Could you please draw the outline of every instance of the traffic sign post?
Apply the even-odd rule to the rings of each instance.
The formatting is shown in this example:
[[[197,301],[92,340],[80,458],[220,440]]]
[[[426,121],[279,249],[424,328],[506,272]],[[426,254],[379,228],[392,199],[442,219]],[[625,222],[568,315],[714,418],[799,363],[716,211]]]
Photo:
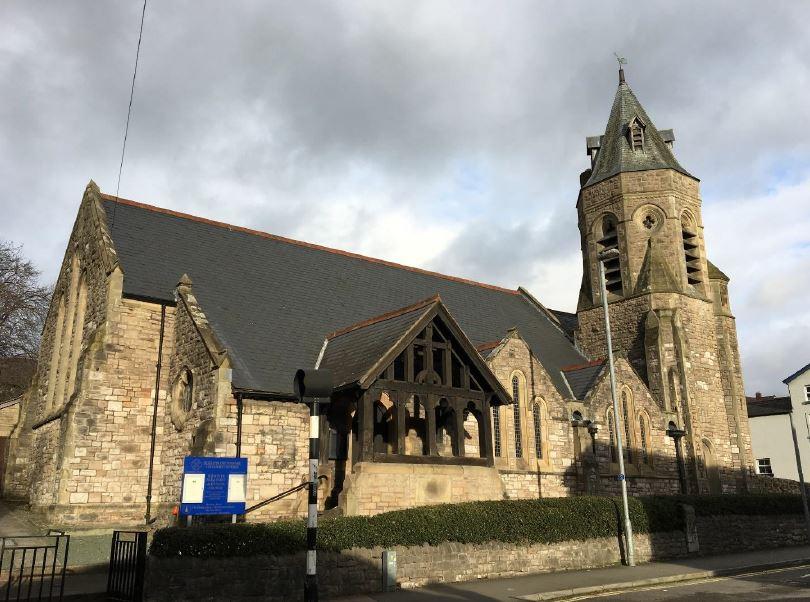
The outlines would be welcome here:
[[[319,401],[329,402],[332,391],[332,373],[327,370],[310,369],[297,371],[294,380],[294,391],[300,402],[304,402],[308,398],[310,407],[309,473],[309,487],[308,508],[306,573],[304,597],[306,602],[314,602],[318,600],[318,592],[316,564],[317,516],[317,498],[319,451],[319,428],[320,418]]]

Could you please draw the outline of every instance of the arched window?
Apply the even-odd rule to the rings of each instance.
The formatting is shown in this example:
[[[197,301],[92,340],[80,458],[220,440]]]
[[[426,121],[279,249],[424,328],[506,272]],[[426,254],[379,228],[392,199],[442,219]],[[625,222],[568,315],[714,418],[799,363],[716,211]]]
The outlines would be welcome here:
[[[632,411],[630,410],[631,402],[631,394],[626,388],[622,392],[622,409],[623,433],[624,437],[623,444],[623,454],[625,461],[632,461],[632,457],[631,450],[632,446],[631,429],[631,423],[630,418],[632,415]]]
[[[522,458],[522,435],[520,409],[520,380],[518,375],[514,375],[512,379],[513,405],[514,424],[515,446],[515,457]]]
[[[48,387],[46,401],[48,410],[53,405],[57,379],[62,341],[65,309],[65,302],[63,297],[59,302],[56,323],[52,339],[52,346],[48,380]]]
[[[542,408],[540,403],[534,403],[532,408],[533,414],[534,439],[535,455],[537,459],[543,459],[543,437],[542,430],[543,426],[542,419]]]
[[[608,432],[609,438],[610,458],[611,462],[615,463],[618,462],[617,447],[615,425],[613,410],[609,409],[607,416]]]
[[[78,257],[74,255],[71,262],[70,284],[67,299],[67,303],[60,344],[60,352],[53,402],[61,406],[66,400],[66,392],[67,376],[70,369],[70,360],[73,338],[79,287],[80,266]]]
[[[606,213],[598,220],[596,228],[597,250],[600,253],[612,249],[619,249],[617,221],[616,216],[610,213]],[[606,285],[607,290],[612,293],[618,295],[622,294],[623,290],[620,258],[618,257],[604,262]]]
[[[170,413],[172,422],[177,430],[181,431],[193,407],[193,373],[187,368],[183,368],[176,377],[172,389],[172,400]]]
[[[502,454],[501,430],[500,411],[500,406],[491,406],[493,426],[494,450],[494,455],[499,458]]]
[[[72,336],[67,384],[64,397],[67,402],[73,394],[74,390],[79,358],[83,337],[84,320],[85,316],[87,301],[87,290],[86,277],[82,275],[80,281],[78,292],[77,304],[72,332]]]
[[[643,463],[650,464],[650,442],[649,438],[650,434],[649,430],[649,420],[645,414],[641,413],[638,418],[639,428],[639,436],[640,458]]]
[[[698,230],[696,223],[691,214],[685,211],[681,216],[682,232],[682,240],[688,285],[697,285],[702,283],[700,253],[700,242]]]
[[[426,409],[419,396],[414,394],[408,401],[406,405],[406,424],[405,453],[411,455],[424,455],[429,452],[426,450],[427,442],[426,434],[427,430]]]

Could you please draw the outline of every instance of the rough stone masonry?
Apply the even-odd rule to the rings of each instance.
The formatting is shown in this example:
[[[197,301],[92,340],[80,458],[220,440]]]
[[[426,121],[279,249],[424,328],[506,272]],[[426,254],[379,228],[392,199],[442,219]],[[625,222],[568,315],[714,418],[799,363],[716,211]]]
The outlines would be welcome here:
[[[752,460],[735,325],[729,302],[728,277],[707,259],[698,181],[674,159],[672,130],[657,130],[625,81],[620,82],[604,135],[587,138],[591,166],[581,176],[577,206],[584,273],[576,314],[550,310],[524,289],[510,290],[263,233],[105,195],[92,181],[85,190],[60,270],[32,384],[21,399],[20,419],[11,434],[4,495],[27,500],[52,521],[67,524],[135,524],[143,521],[153,435],[152,515],[166,523],[179,499],[183,457],[189,455],[235,456],[238,452],[249,460],[248,506],[289,490],[306,480],[308,412],[291,394],[294,369],[313,366],[322,358],[340,381],[321,419],[321,506],[331,512],[370,514],[403,507],[452,501],[616,493],[618,465],[615,442],[619,428],[626,445],[626,471],[631,494],[737,492],[751,488]],[[606,349],[598,275],[598,254],[616,248],[620,257],[605,264],[622,416],[613,416],[605,358]],[[250,521],[303,515],[307,506],[303,489],[248,515]]]

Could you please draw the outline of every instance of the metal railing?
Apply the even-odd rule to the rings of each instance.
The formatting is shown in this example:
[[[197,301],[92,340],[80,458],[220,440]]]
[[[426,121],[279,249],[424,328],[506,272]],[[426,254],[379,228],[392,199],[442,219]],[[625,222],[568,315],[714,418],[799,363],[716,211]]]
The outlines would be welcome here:
[[[132,602],[140,602],[143,598],[146,557],[147,531],[113,531],[108,576],[107,593],[108,599]]]
[[[246,509],[244,514],[246,514],[259,509],[275,501],[277,501],[294,493],[306,489],[309,485],[309,481],[305,481],[299,485],[256,504]],[[317,477],[319,481],[329,478],[325,475],[321,475]]]
[[[12,600],[62,600],[64,588],[70,536],[61,531],[50,530],[45,536],[28,535],[4,537],[0,538],[0,599],[7,601]]]

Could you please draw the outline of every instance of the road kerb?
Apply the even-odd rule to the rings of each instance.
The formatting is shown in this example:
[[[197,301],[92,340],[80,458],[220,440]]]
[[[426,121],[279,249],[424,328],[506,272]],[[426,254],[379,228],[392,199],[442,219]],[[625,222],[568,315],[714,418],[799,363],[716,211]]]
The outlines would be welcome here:
[[[516,599],[534,602],[545,602],[555,600],[562,600],[579,596],[640,588],[649,586],[697,580],[716,577],[727,577],[751,572],[799,566],[810,563],[810,558],[806,558],[779,562],[720,569],[691,572],[652,578],[576,588],[545,592],[513,597]]]

